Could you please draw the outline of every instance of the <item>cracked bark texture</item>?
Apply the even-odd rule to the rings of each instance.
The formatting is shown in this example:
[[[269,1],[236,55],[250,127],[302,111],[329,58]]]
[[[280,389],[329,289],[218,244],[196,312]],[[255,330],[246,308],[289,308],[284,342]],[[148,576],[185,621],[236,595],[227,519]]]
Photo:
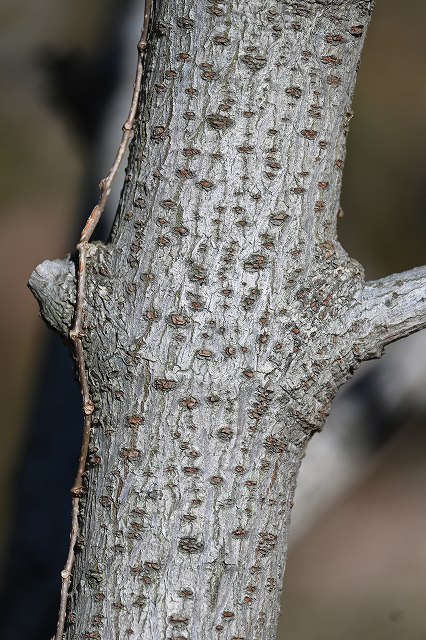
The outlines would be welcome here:
[[[425,268],[365,284],[361,265],[350,259],[337,241],[336,228],[346,138],[357,68],[373,2],[369,0],[304,1],[260,0],[225,2],[156,0],[141,105],[119,209],[109,244],[91,244],[88,255],[84,348],[95,414],[66,633],[67,640],[86,638],[272,640],[276,633],[290,517],[297,474],[309,437],[323,425],[335,392],[363,359],[379,356],[385,344],[426,325]],[[39,265],[30,282],[48,322],[65,335],[70,326],[75,292],[74,264],[69,260]]]

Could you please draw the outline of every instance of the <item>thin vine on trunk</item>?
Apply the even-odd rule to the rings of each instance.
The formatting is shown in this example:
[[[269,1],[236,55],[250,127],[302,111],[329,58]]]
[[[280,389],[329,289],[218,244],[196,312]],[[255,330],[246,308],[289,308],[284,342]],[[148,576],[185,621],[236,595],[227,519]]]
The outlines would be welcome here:
[[[272,640],[276,633],[292,503],[298,470],[311,434],[321,429],[337,390],[363,360],[380,355],[385,345],[426,325],[425,267],[366,284],[361,266],[349,258],[336,239],[336,223],[351,103],[362,46],[373,5],[373,0],[252,0],[229,2],[214,0],[157,1],[147,9],[140,54],[146,54],[140,99],[137,84],[124,139],[134,133],[120,205],[108,245],[90,242],[93,217],[100,215],[107,184],[78,245],[78,278],[71,259],[42,263],[29,281],[46,320],[66,337],[71,331],[85,407],[85,438],[73,496],[73,533],[63,586],[61,611],[56,639],[101,638]]]

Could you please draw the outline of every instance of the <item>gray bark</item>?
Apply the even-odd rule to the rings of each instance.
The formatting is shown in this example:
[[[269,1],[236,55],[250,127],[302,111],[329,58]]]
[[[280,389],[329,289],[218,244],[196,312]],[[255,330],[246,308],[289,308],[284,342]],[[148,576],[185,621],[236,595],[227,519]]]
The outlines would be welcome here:
[[[66,639],[105,638],[262,640],[275,638],[287,546],[287,536],[297,473],[310,435],[321,428],[337,390],[363,359],[379,356],[385,344],[426,325],[425,268],[365,285],[361,266],[349,258],[336,239],[342,169],[356,73],[373,2],[369,0],[279,1],[257,0],[226,2],[201,0],[178,3],[162,0],[156,3],[142,101],[119,210],[109,245],[93,244],[89,250],[84,345],[92,397],[96,407],[85,498],[83,504]],[[69,260],[41,264],[30,283],[50,324],[67,336],[71,323],[75,290],[74,264]]]

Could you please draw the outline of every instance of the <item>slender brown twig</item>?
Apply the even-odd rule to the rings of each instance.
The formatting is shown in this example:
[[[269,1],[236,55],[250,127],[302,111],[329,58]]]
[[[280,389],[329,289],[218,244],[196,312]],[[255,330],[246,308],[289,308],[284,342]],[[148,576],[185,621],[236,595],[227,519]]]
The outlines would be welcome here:
[[[52,640],[62,640],[65,625],[68,595],[74,562],[75,548],[79,531],[78,522],[80,499],[85,492],[84,477],[88,453],[94,405],[91,399],[82,341],[84,334],[84,326],[83,309],[85,302],[86,280],[86,260],[90,240],[104,210],[110,194],[113,181],[123,160],[132,132],[138,108],[144,69],[143,65],[148,42],[148,37],[153,5],[153,0],[145,0],[144,22],[138,46],[138,62],[131,104],[128,116],[123,126],[122,138],[113,164],[108,174],[102,181],[100,185],[100,198],[90,215],[82,231],[77,247],[78,256],[77,287],[73,326],[69,332],[69,336],[73,343],[82,395],[84,417],[82,442],[79,463],[74,483],[71,490],[72,498],[72,519],[69,549],[65,566],[61,574],[62,581],[59,612],[56,633]]]

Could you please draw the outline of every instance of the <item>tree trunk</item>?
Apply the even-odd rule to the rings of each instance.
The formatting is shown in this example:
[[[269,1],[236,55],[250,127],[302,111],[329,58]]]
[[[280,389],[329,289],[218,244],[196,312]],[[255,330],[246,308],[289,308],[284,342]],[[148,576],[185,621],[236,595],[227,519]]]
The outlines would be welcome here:
[[[424,268],[365,285],[360,265],[350,259],[335,238],[346,137],[356,73],[373,0],[249,0],[227,3],[216,0],[187,0],[178,7],[169,0],[158,0],[154,7],[143,93],[122,198],[109,244],[90,244],[84,314],[84,356],[95,410],[70,601],[66,639],[97,638],[272,640],[276,633],[290,517],[297,473],[310,435],[322,427],[336,391],[363,359],[379,356],[385,344],[426,325]],[[47,321],[66,336],[71,326],[75,296],[75,266],[70,259],[41,264],[30,281]]]

